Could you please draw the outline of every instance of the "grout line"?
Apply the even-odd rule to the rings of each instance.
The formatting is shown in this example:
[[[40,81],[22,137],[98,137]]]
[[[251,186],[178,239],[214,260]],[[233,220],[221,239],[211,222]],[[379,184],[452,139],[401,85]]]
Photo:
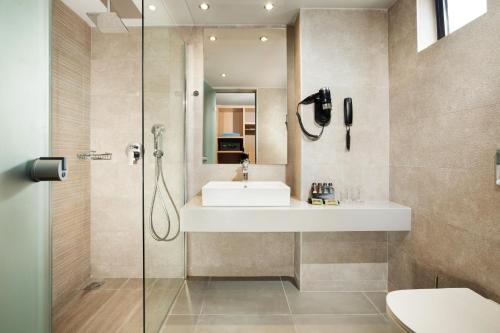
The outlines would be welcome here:
[[[290,316],[291,314],[292,316],[292,313],[290,305],[287,294],[285,289],[284,284],[282,277],[280,277],[280,279],[281,283],[285,298],[288,308]]]
[[[198,316],[201,316],[203,313],[204,308],[206,307],[205,304],[205,298],[207,290],[208,289],[209,289],[211,284],[212,278],[213,277],[209,277],[206,285],[203,290],[202,298],[202,302],[200,308],[200,310]]]
[[[371,299],[366,295],[366,292],[361,292],[361,293],[375,309],[377,313],[377,314],[382,315],[384,314],[382,313],[381,312]]]

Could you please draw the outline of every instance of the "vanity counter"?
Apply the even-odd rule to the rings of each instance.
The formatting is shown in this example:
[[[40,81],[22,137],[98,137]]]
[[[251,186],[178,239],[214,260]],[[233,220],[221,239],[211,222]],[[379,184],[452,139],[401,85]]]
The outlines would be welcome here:
[[[180,209],[180,227],[182,232],[332,232],[355,231],[411,231],[411,208],[391,202],[379,202],[371,201],[355,203],[344,203],[338,206],[324,206],[312,205],[291,197],[291,203],[289,207],[206,207],[202,206],[201,196],[196,196]]]

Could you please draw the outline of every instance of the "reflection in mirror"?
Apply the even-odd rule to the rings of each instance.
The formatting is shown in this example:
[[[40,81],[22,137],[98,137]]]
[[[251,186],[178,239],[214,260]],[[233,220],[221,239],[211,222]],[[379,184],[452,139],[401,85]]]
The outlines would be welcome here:
[[[204,104],[203,127],[203,162],[207,164],[239,164],[242,153],[248,154],[251,164],[287,164],[287,132],[286,125],[287,103],[287,49],[285,28],[205,28],[204,33]]]

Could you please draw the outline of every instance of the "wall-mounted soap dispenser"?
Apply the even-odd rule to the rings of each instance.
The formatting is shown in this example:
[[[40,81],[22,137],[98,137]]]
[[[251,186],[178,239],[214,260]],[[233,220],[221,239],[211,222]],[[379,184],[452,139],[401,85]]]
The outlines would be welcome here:
[[[500,150],[497,150],[496,153],[496,185],[500,186]]]

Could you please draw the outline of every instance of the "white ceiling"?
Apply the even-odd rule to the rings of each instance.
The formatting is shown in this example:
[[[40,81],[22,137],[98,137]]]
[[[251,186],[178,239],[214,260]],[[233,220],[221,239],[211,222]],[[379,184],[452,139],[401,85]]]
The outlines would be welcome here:
[[[286,28],[249,28],[239,27],[237,28],[204,28],[204,61],[205,81],[214,88],[286,88],[287,73]],[[266,36],[269,40],[265,42],[260,41],[260,36]],[[217,40],[213,42],[209,40],[209,36],[216,36]],[[222,78],[222,73],[228,74]]]
[[[173,25],[192,26],[249,25],[286,25],[292,23],[297,15],[300,8],[360,8],[387,9],[397,0],[269,0],[276,6],[271,12],[267,12],[264,7],[266,0],[144,0],[145,12],[145,24],[149,26],[168,26]],[[97,12],[104,11],[105,7],[100,0],[61,0],[71,8],[90,25],[94,26],[86,14],[90,12]],[[124,23],[129,26],[140,26],[141,19],[125,19]],[[198,6],[204,1],[210,4],[210,8],[207,12],[200,10]],[[142,0],[127,0],[133,2],[140,11]],[[149,5],[156,5],[156,10],[151,12],[148,8]]]
[[[193,22],[176,22],[179,24],[191,24],[204,26],[217,25],[286,25],[294,22],[300,8],[371,8],[388,9],[396,0],[272,0],[268,1],[264,0],[204,0],[210,4],[210,9],[207,11],[200,10],[198,6],[203,0],[185,0],[189,8]],[[269,12],[264,9],[264,5],[268,2],[272,2],[275,6],[273,10]]]

